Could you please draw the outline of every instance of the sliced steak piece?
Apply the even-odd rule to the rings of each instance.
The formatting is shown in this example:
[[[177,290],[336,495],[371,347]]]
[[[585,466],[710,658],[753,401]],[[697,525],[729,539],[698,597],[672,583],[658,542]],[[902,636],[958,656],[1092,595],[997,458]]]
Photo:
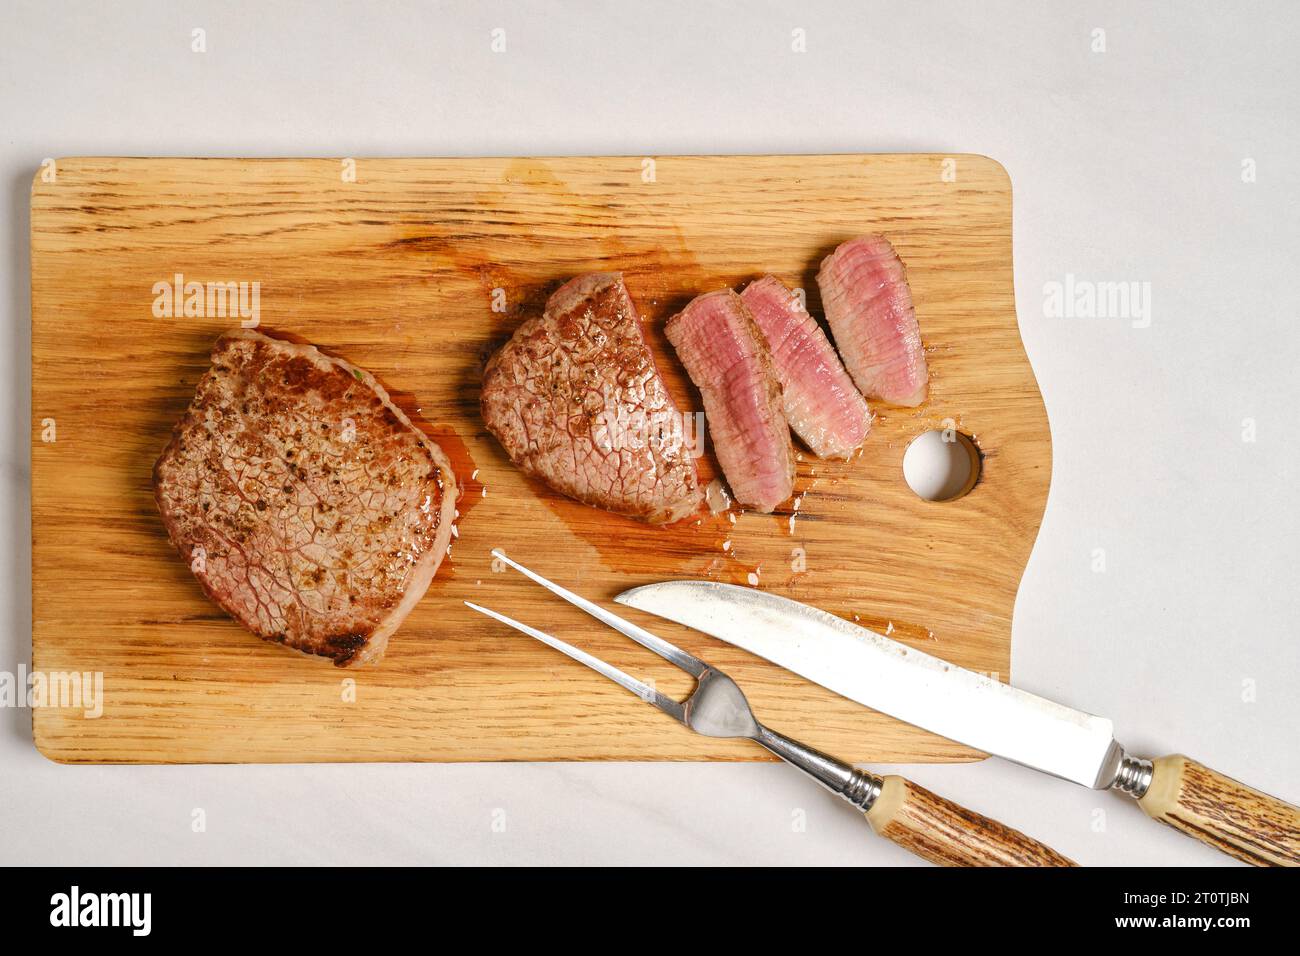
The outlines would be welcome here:
[[[703,397],[708,432],[734,498],[741,504],[768,513],[793,494],[794,462],[789,426],[783,413],[781,386],[774,370],[768,345],[740,297],[730,289],[698,296],[667,323],[666,334]]]
[[[644,338],[637,312],[619,273],[596,273],[573,278],[551,295],[543,315],[526,321],[486,365],[481,396],[482,418],[518,467],[580,502],[653,523],[670,523],[695,512],[704,501],[683,420],[656,367],[654,358]]]
[[[928,374],[920,333],[903,265],[891,244],[882,236],[872,235],[848,240],[823,260],[817,277],[827,320],[842,360],[864,396],[903,406],[918,406],[926,397]]]
[[[211,599],[257,636],[349,666],[379,659],[391,634],[424,594],[449,546],[458,491],[450,463],[439,447],[410,422],[371,375],[341,359],[326,356],[312,346],[289,343],[248,330],[221,336],[211,352],[211,368],[200,378],[194,399],[153,470],[155,496],[169,537]]]
[[[773,365],[783,390],[783,409],[790,426],[814,454],[823,458],[848,458],[864,441],[872,423],[867,404],[847,373],[822,329],[783,282],[774,276],[768,275],[749,283],[740,296],[765,338],[772,353]]]

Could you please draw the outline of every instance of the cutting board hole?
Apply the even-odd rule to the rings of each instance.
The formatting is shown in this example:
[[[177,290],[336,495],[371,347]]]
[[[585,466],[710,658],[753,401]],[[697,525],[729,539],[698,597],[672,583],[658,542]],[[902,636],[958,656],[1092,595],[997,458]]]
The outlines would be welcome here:
[[[970,437],[954,428],[924,432],[910,443],[903,457],[903,474],[908,487],[922,499],[939,502],[955,500],[967,494],[974,486],[979,478],[981,463],[979,451]]]

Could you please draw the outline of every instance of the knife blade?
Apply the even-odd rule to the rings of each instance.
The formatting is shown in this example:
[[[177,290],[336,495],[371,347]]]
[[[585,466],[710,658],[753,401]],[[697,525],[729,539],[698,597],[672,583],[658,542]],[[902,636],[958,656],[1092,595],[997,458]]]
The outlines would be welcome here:
[[[854,701],[966,745],[1099,790],[1109,788],[1118,770],[1118,749],[1110,720],[1078,711],[951,664],[814,607],[756,589],[709,581],[673,581],[632,589],[616,596],[616,602],[678,622],[723,640],[777,664]]]
[[[766,659],[854,701],[947,738],[1094,789],[1116,789],[1138,799],[1147,814],[1248,862],[1300,866],[1300,810],[1177,754],[1151,761],[1128,754],[1115,740],[1111,721],[1005,684],[920,651],[817,608],[756,589],[710,581],[683,580],[636,587],[614,597],[617,602],[699,630]]]

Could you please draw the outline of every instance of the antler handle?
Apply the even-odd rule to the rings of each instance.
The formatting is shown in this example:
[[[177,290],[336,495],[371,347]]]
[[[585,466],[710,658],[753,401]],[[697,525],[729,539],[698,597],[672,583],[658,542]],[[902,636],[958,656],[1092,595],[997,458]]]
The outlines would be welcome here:
[[[1153,760],[1151,782],[1138,804],[1150,817],[1248,863],[1263,866],[1300,866],[1300,809],[1215,771],[1180,753]]]
[[[1076,866],[1074,862],[1046,845],[1021,832],[950,801],[901,776],[891,775],[883,778],[880,794],[866,813],[867,820],[877,834],[936,864],[950,866],[1016,867],[1035,866]]]

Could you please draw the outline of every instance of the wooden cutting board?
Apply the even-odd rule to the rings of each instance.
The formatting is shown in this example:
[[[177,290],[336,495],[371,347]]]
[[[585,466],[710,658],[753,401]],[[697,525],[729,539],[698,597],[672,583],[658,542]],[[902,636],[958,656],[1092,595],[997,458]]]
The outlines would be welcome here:
[[[1007,680],[1013,599],[1046,505],[1051,445],[1043,404],[1019,337],[1013,297],[1010,182],[1000,164],[975,155],[314,160],[64,159],[38,173],[32,195],[33,415],[33,664],[35,671],[103,673],[102,715],[69,705],[34,708],[35,744],[51,759],[78,762],[604,759],[763,759],[755,745],[696,737],[585,668],[462,607],[468,598],[545,627],[673,693],[688,689],[684,675],[491,562],[493,547],[598,600],[652,580],[695,576],[749,582],[856,619],[918,648]],[[907,265],[933,376],[929,401],[914,411],[881,406],[866,450],[851,463],[800,462],[798,514],[719,516],[660,530],[565,501],[521,476],[484,428],[477,409],[483,359],[568,276],[591,270],[622,270],[681,408],[701,406],[662,337],[662,323],[694,295],[771,272],[806,292],[811,311],[821,314],[814,274],[820,259],[845,238],[874,230],[889,236]],[[346,671],[256,640],[208,602],[166,538],[151,495],[150,470],[206,366],[209,346],[239,316],[167,314],[158,286],[183,282],[258,284],[260,330],[306,339],[373,372],[450,453],[465,489],[454,552],[377,667]],[[711,638],[627,612],[734,675],[768,725],[852,761],[948,761],[979,755],[860,707]],[[967,496],[944,504],[919,500],[902,480],[901,457],[913,436],[945,426],[974,435],[983,454],[982,478]],[[711,452],[699,462],[706,481],[716,473]]]

